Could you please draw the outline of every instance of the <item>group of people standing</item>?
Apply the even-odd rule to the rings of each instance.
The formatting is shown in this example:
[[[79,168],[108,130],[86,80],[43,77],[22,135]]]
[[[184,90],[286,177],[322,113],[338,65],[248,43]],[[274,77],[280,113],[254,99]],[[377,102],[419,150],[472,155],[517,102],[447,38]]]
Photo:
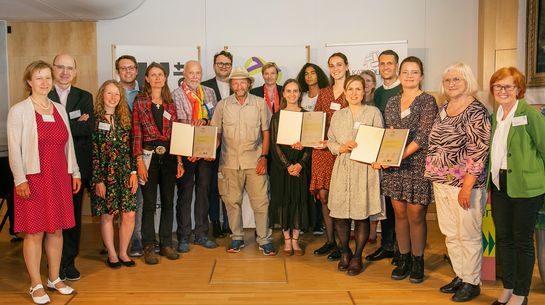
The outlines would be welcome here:
[[[15,182],[15,231],[26,233],[22,251],[31,281],[30,296],[38,305],[51,301],[43,288],[39,269],[43,239],[48,260],[48,287],[66,295],[75,291],[62,281],[80,279],[75,264],[81,230],[81,204],[83,188],[90,188],[93,214],[101,217],[101,231],[109,268],[137,265],[130,257],[143,255],[146,264],[158,264],[159,255],[174,260],[190,249],[190,241],[206,248],[217,248],[217,243],[209,237],[209,218],[215,239],[229,232],[231,239],[226,251],[237,254],[245,245],[241,211],[244,190],[248,193],[255,220],[257,245],[264,255],[277,255],[272,242],[272,228],[279,224],[284,241],[281,251],[287,255],[304,255],[305,249],[299,242],[301,232],[314,229],[317,219],[323,219],[327,242],[313,253],[337,261],[339,270],[355,276],[363,271],[363,250],[371,235],[371,223],[381,221],[381,246],[366,258],[369,262],[392,257],[391,279],[422,283],[424,276],[424,251],[427,236],[426,215],[428,204],[436,202],[440,229],[444,235],[455,278],[439,290],[453,294],[452,301],[464,302],[479,296],[482,252],[482,219],[487,198],[487,188],[491,190],[492,212],[497,234],[497,254],[503,269],[504,289],[495,304],[526,304],[534,262],[533,226],[545,195],[545,138],[538,133],[545,127],[545,119],[523,100],[525,89],[524,76],[515,68],[501,68],[490,79],[490,89],[499,108],[490,121],[488,110],[475,98],[478,87],[470,67],[461,63],[446,67],[442,77],[442,92],[448,101],[439,108],[434,97],[420,89],[425,70],[420,59],[411,55],[399,63],[398,55],[390,49],[380,53],[378,69],[384,84],[377,88],[374,72],[351,76],[346,55],[334,52],[328,59],[330,81],[317,64],[305,64],[296,79],[289,79],[281,86],[277,84],[279,69],[273,62],[262,66],[263,86],[251,89],[254,79],[244,68],[232,68],[233,56],[225,50],[214,55],[215,77],[202,83],[201,63],[191,60],[185,63],[182,86],[171,91],[167,83],[167,72],[161,64],[148,64],[142,89],[137,82],[138,66],[135,57],[125,54],[115,61],[120,81],[108,80],[102,84],[93,103],[91,94],[71,85],[76,75],[76,60],[66,53],[53,58],[53,66],[38,60],[25,69],[24,82],[31,96],[11,108],[8,117],[9,159]],[[390,167],[376,162],[368,164],[350,160],[350,152],[357,147],[356,134],[360,125],[410,130],[400,167]],[[281,110],[298,112],[319,111],[326,113],[325,140],[317,147],[303,147],[300,142],[289,145],[276,144]],[[169,154],[173,122],[218,127],[217,158],[182,157]],[[158,240],[154,225],[159,191],[161,213]],[[118,249],[114,244],[114,216],[120,216]],[[173,218],[177,217],[177,244],[172,239]],[[224,205],[223,228],[220,223],[220,195]],[[355,250],[350,249],[351,235],[355,240]],[[177,187],[176,212],[173,202]]]

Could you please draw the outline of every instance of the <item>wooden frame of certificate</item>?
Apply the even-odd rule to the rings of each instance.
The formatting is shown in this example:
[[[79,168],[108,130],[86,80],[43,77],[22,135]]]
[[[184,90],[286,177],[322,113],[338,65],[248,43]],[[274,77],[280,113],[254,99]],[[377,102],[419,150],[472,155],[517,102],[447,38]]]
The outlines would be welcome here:
[[[217,127],[209,126],[193,126],[189,124],[174,122],[172,128],[170,150],[170,154],[192,157],[207,158],[216,158],[217,133]]]
[[[281,110],[280,115],[277,139],[277,144],[290,145],[300,141],[303,147],[313,147],[320,146],[322,140],[323,142],[325,134],[326,112],[298,112]]]
[[[365,125],[360,125],[356,137],[355,141],[358,145],[351,153],[350,159],[370,164],[374,162],[389,166],[396,167],[400,166],[402,157],[406,144],[409,132],[409,129],[386,129]]]

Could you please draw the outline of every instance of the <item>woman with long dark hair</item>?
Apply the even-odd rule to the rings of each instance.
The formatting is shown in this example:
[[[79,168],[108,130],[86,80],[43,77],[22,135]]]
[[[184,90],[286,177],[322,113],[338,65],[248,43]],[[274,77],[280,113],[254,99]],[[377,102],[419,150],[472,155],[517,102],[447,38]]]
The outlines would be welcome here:
[[[335,157],[328,148],[326,139],[321,146],[313,148],[312,159],[312,171],[310,189],[317,197],[321,203],[327,240],[325,244],[313,252],[317,256],[328,255],[328,259],[333,260],[339,259],[341,255],[335,241],[334,226],[328,206],[328,196],[332,170],[335,161]],[[328,63],[331,81],[331,86],[320,90],[317,102],[314,111],[322,111],[326,113],[326,123],[325,132],[327,134],[333,113],[341,109],[346,107],[344,92],[344,82],[349,75],[348,60],[346,56],[342,53],[334,53],[328,58]]]
[[[308,190],[309,184],[309,171],[312,148],[302,147],[300,143],[294,143],[290,146],[276,143],[281,112],[276,112],[272,117],[270,125],[271,139],[271,161],[270,170],[271,192],[270,211],[269,216],[271,224],[280,224],[283,230],[284,244],[283,252],[288,255],[303,255],[303,250],[299,244],[300,230],[307,230],[313,223],[313,211],[311,194]],[[299,85],[295,79],[289,79],[284,83],[280,105],[280,109],[285,111],[306,112],[301,107],[301,93]]]
[[[165,68],[160,64],[153,62],[147,68],[145,74],[145,83],[143,91],[135,100],[133,108],[133,155],[136,159],[138,176],[144,184],[142,188],[143,199],[142,230],[142,236],[144,247],[144,259],[146,264],[155,264],[160,263],[154,251],[156,242],[154,221],[157,199],[157,186],[159,185],[161,201],[161,213],[159,229],[159,236],[160,254],[172,260],[180,258],[172,244],[173,208],[173,201],[176,179],[182,176],[184,171],[180,156],[176,157],[169,154],[169,149],[172,127],[172,123],[176,121],[176,111],[167,82],[167,74]]]

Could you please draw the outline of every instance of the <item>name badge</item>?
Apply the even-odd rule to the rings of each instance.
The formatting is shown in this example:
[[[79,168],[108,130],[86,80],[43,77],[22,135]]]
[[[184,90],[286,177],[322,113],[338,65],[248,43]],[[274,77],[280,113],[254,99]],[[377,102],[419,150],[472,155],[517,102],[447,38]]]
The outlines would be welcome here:
[[[410,108],[407,108],[405,111],[401,112],[401,117],[402,119],[410,115],[411,113]]]
[[[512,122],[512,126],[519,126],[526,125],[528,124],[527,117],[528,116],[519,116],[517,117],[513,117]]]
[[[330,109],[334,110],[336,111],[341,109],[341,105],[338,103],[331,103],[330,105]]]
[[[98,128],[101,130],[109,131],[111,127],[111,125],[107,123],[103,122],[99,122]]]
[[[206,103],[206,105],[209,110],[213,108],[214,108],[214,107],[213,103],[209,102],[210,103]]]
[[[46,122],[55,122],[54,116],[52,115],[47,115],[43,114],[42,117],[43,121]]]
[[[72,119],[78,118],[81,117],[81,112],[80,110],[76,110],[69,113],[69,118]]]
[[[447,114],[445,109],[443,108],[444,109],[440,112],[440,116],[441,120],[444,120],[446,118]]]
[[[170,120],[172,116],[170,115],[172,114],[168,113],[169,112],[165,110],[164,112],[163,110],[163,117],[167,119],[168,120]]]
[[[354,124],[353,128],[355,129],[359,129],[359,128],[361,124],[360,122],[354,122]]]

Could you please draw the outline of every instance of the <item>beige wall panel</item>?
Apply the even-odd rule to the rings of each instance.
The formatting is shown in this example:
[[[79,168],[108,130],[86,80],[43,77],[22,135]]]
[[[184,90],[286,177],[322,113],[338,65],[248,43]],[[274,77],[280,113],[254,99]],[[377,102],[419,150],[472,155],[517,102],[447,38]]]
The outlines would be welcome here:
[[[32,61],[41,59],[51,63],[55,55],[61,53],[69,53],[76,58],[78,74],[75,85],[90,92],[94,95],[97,90],[96,41],[96,22],[13,22],[8,24],[13,31],[8,36],[8,57],[10,84],[10,105],[15,104],[27,96],[22,82],[22,78],[25,67]]]
[[[509,49],[517,47],[518,13],[518,0],[497,0],[496,3],[496,7],[495,7],[497,11],[496,16],[497,30],[495,34],[496,40],[496,49]]]

